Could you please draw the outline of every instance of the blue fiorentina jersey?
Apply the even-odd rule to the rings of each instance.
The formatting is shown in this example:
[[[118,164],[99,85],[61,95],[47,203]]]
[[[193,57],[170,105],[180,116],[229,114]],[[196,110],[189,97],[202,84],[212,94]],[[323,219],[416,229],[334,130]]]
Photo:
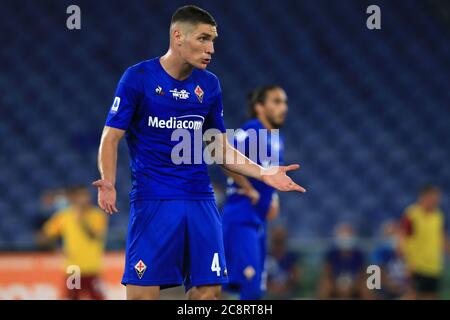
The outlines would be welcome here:
[[[245,148],[245,155],[263,167],[275,166],[283,164],[283,154],[284,144],[281,135],[278,135],[278,138],[273,137],[270,131],[266,131],[268,135],[258,134],[260,129],[265,129],[261,122],[257,119],[252,119],[245,123],[241,129],[244,130],[235,134],[233,143],[239,150],[239,143]],[[239,187],[231,178],[228,178],[227,197],[224,209],[224,215],[227,214],[227,217],[224,216],[224,220],[235,220],[260,223],[265,222],[274,191],[274,189],[266,184],[258,180],[252,178],[248,178],[252,185],[260,193],[260,198],[258,202],[254,207],[255,210],[238,210],[239,207],[246,208],[250,205],[250,200],[246,195],[241,195],[236,192]],[[256,144],[253,153],[252,148],[249,144],[251,137],[251,131],[256,132]],[[277,152],[278,163],[272,161],[274,158],[272,152]]]
[[[173,78],[163,69],[158,57],[138,64],[127,69],[119,82],[113,103],[106,120],[106,126],[124,130],[129,150],[132,185],[130,200],[174,199],[214,199],[206,164],[202,158],[203,146],[201,138],[204,131],[213,128],[225,133],[221,88],[218,78],[207,70],[194,69],[190,77],[182,81]],[[190,135],[181,134],[173,136],[174,130],[183,129]],[[180,141],[189,144],[191,148],[180,149]],[[201,142],[194,145],[194,136]],[[190,160],[179,164],[181,158]],[[175,149],[175,157],[171,157]]]

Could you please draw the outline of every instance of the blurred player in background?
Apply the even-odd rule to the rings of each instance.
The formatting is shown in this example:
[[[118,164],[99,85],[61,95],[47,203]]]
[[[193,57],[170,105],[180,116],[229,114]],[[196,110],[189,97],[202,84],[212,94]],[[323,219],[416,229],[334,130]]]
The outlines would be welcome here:
[[[66,298],[71,299],[79,299],[86,296],[96,300],[100,300],[104,298],[100,288],[99,276],[102,268],[102,259],[104,252],[105,239],[107,228],[107,218],[101,210],[92,204],[89,189],[83,186],[78,186],[67,189],[67,193],[70,203],[69,207],[55,213],[44,225],[42,229],[38,240],[42,244],[53,242],[61,237],[62,241],[66,267],[72,265],[79,266],[81,273],[81,289],[71,289],[67,288]]]
[[[407,266],[411,275],[412,284],[416,299],[437,299],[439,292],[439,285],[443,272],[445,248],[450,249],[445,227],[444,215],[439,206],[441,196],[441,192],[439,188],[435,186],[425,186],[420,192],[417,202],[411,205],[406,209],[402,219],[402,249],[404,250]]]
[[[358,247],[356,235],[353,226],[347,223],[342,223],[337,226],[335,230],[335,243],[331,247],[326,254],[319,286],[319,299],[369,299],[371,296],[366,285],[365,258],[363,251]]]
[[[225,288],[230,292],[238,292],[241,299],[262,299],[265,288],[264,268],[266,255],[266,228],[267,220],[274,219],[279,213],[279,200],[274,188],[254,178],[248,178],[226,170],[228,177],[227,198],[223,208],[223,225],[225,250],[228,267],[229,283]],[[288,109],[287,96],[284,90],[276,85],[267,85],[255,89],[249,96],[249,104],[251,119],[242,126],[242,131],[236,131],[233,142],[236,147],[240,143],[245,146],[246,155],[253,158],[251,159],[264,167],[281,165],[283,161],[283,139],[278,135],[272,140],[271,130],[280,128],[284,123]],[[272,150],[278,153],[279,163],[270,163],[261,157],[260,148],[266,149],[268,155]],[[257,140],[251,140],[250,130],[256,133]],[[267,138],[259,135],[260,130],[267,130]],[[256,144],[254,155],[250,154],[252,142]]]
[[[381,289],[375,291],[377,298],[386,300],[407,298],[409,291],[409,285],[404,257],[401,251],[400,242],[400,226],[396,221],[388,220],[382,224],[382,242],[376,247],[371,256],[371,263],[380,267],[381,271]]]
[[[205,161],[198,163],[194,159],[203,154],[203,148],[186,150],[191,156],[191,161],[178,163],[174,161],[172,151],[181,142],[172,135],[178,133],[187,135],[186,139],[195,147],[198,134],[214,128],[214,160],[230,171],[249,176],[283,191],[306,191],[286,175],[287,171],[298,169],[298,165],[266,169],[250,160],[233,148],[227,141],[223,119],[222,94],[218,78],[206,70],[214,53],[214,42],[218,35],[216,22],[208,12],[195,6],[183,6],[175,12],[171,20],[169,50],[161,57],[157,57],[128,68],[118,84],[114,100],[107,118],[100,144],[98,162],[101,179],[93,183],[98,189],[98,203],[107,213],[117,212],[115,187],[118,143],[126,134],[131,162],[132,181],[130,221],[127,240],[125,270],[122,282],[126,287],[128,299],[159,299],[161,289],[184,284],[189,299],[216,299],[220,293],[221,285],[227,281],[227,275],[223,242],[221,217],[217,209]]]
[[[39,210],[34,220],[35,230],[40,230],[45,222],[56,212],[66,208],[69,204],[66,193],[68,191],[63,188],[59,188],[55,189],[49,189],[43,191],[40,197],[40,205]]]

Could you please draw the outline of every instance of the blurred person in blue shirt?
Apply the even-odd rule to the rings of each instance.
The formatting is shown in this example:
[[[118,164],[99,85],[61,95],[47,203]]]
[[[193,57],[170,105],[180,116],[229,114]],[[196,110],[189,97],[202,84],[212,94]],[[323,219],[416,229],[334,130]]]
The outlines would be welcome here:
[[[408,290],[408,280],[405,262],[400,249],[399,234],[399,226],[395,221],[389,220],[382,224],[382,242],[376,247],[371,256],[371,263],[380,267],[381,271],[381,289],[376,291],[378,299],[399,299],[405,296]]]
[[[335,228],[335,240],[333,244],[326,254],[319,284],[319,290],[318,294],[320,299],[367,299],[371,297],[366,285],[365,270],[365,258],[364,254],[357,246],[357,240],[353,226],[347,223],[342,223]]]

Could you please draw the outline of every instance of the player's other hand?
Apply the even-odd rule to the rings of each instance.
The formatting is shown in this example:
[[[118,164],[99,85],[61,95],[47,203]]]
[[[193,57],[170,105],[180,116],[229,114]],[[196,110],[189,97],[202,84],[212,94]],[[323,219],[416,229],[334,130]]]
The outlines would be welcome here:
[[[92,185],[98,188],[98,204],[101,209],[110,214],[116,213],[119,211],[116,207],[116,192],[115,188],[112,183],[106,180],[102,179],[93,182]]]
[[[260,198],[260,194],[259,193],[256,189],[252,188],[240,188],[242,189],[238,189],[237,192],[239,194],[244,195],[250,198],[252,205],[254,205],[258,202]]]
[[[297,164],[286,166],[276,166],[268,168],[263,171],[261,176],[261,180],[265,183],[280,191],[291,191],[306,192],[306,189],[299,185],[294,182],[285,172],[296,170],[301,167]]]

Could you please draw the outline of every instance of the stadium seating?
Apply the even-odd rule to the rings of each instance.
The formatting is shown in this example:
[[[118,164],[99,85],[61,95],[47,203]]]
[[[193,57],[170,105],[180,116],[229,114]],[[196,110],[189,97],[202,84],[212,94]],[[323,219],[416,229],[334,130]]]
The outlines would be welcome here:
[[[369,1],[290,0],[286,1],[202,1],[195,2],[210,11],[218,21],[219,39],[211,68],[221,79],[224,96],[225,118],[228,127],[237,128],[248,116],[244,98],[254,86],[274,82],[282,85],[289,95],[290,111],[286,125],[282,130],[286,140],[286,162],[300,162],[303,168],[293,176],[309,190],[306,194],[282,194],[282,221],[286,222],[294,239],[328,237],[335,224],[341,221],[352,221],[364,236],[371,236],[383,219],[399,216],[405,206],[414,200],[417,189],[424,183],[437,183],[447,194],[441,206],[450,214],[450,27],[437,12],[436,6],[427,1],[376,1],[382,9],[382,30],[369,31],[365,26]],[[97,178],[96,153],[104,120],[113,98],[115,86],[126,67],[164,52],[168,44],[168,22],[174,9],[185,2],[147,1],[76,1],[82,10],[82,30],[70,32],[65,26],[66,8],[71,2],[53,0],[35,2],[21,0],[3,2],[0,11],[0,33],[5,40],[1,47],[0,98],[0,214],[0,248],[11,250],[34,248],[35,217],[39,214],[39,196],[44,189],[89,182]],[[120,147],[117,188],[120,213],[111,218],[108,248],[123,248],[128,215],[129,168],[126,146],[123,142]],[[214,180],[224,182],[224,177],[217,168],[211,168]]]

